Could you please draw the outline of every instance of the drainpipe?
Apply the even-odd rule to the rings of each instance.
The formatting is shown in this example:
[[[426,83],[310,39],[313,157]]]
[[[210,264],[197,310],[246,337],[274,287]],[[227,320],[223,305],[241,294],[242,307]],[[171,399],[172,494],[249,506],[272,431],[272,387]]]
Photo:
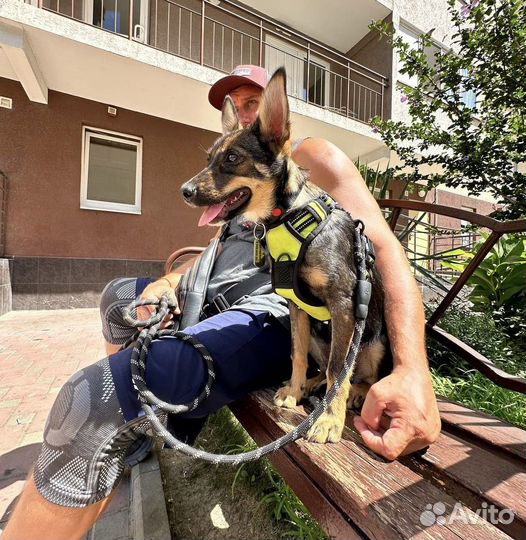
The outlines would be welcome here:
[[[5,255],[5,237],[6,223],[7,201],[7,185],[8,177],[4,172],[0,170],[0,258],[3,258]]]

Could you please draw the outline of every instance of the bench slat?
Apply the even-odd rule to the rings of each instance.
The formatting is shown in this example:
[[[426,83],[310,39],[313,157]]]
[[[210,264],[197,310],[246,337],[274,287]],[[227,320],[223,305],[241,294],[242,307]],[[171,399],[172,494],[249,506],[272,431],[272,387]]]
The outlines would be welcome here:
[[[482,519],[475,524],[465,524],[458,521],[442,525],[436,523],[429,526],[421,525],[420,518],[427,505],[442,502],[446,507],[446,517],[457,503],[454,499],[405,465],[397,461],[389,463],[383,461],[365,448],[358,435],[350,429],[346,428],[343,441],[339,444],[316,445],[302,440],[286,448],[285,452],[302,468],[328,500],[337,505],[344,518],[350,521],[368,538],[415,538],[444,540],[489,538],[496,539],[511,537]],[[300,407],[292,411],[273,407],[271,390],[257,393],[243,401],[241,405],[246,411],[256,416],[258,421],[273,438],[289,431],[306,416]],[[318,519],[317,507],[308,507],[314,516]],[[466,514],[474,517],[474,513],[466,508]],[[302,490],[298,495],[303,498]]]
[[[301,499],[307,508],[317,508],[317,521],[325,532],[331,537],[352,540],[364,540],[364,538],[344,517],[337,507],[322,493],[318,487],[294,460],[285,452],[280,451],[270,455],[270,461],[283,477],[288,485],[297,493],[302,492]],[[255,441],[260,447],[275,440],[257,419],[248,409],[235,403],[231,409],[248,432],[252,434]]]
[[[499,525],[506,533],[518,538],[523,537],[526,526],[526,501],[524,496],[517,495],[526,493],[526,475],[523,462],[517,457],[513,458],[493,453],[484,447],[480,447],[472,442],[463,440],[452,434],[443,431],[438,439],[423,457],[413,456],[402,458],[402,462],[445,491],[456,500],[476,511],[488,505],[493,505],[500,510],[511,509],[516,515],[512,523]]]
[[[526,461],[526,431],[481,412],[474,411],[444,398],[438,398],[438,405],[443,424],[443,428],[458,435],[463,439],[475,439],[490,446],[494,450],[502,449],[502,451],[521,458]]]

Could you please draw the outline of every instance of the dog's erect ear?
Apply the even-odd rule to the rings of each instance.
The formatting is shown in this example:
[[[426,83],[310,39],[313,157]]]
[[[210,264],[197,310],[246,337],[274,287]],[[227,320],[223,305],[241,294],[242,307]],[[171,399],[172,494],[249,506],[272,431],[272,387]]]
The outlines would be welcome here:
[[[264,140],[271,144],[275,144],[280,150],[290,137],[289,105],[286,90],[286,70],[282,67],[275,72],[263,93],[259,109],[259,117],[258,121],[261,134]]]
[[[222,108],[222,130],[224,135],[237,130],[241,128],[238,115],[234,104],[231,98],[227,95],[224,100]]]

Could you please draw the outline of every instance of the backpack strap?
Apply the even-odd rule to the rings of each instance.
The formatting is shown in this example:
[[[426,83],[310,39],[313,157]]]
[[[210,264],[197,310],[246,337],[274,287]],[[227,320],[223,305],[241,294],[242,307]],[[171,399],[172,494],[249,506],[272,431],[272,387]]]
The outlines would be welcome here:
[[[182,277],[178,287],[178,302],[181,310],[181,314],[179,318],[179,331],[198,322],[199,322],[202,309],[205,300],[208,284],[217,255],[218,247],[227,228],[223,228],[210,243],[203,253],[197,259],[194,264]]]

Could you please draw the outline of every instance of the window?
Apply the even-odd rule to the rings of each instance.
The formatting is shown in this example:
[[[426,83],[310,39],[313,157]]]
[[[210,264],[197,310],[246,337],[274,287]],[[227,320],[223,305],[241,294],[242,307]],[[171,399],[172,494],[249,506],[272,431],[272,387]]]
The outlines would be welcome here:
[[[419,32],[401,24],[399,28],[399,34],[403,41],[409,45],[412,50],[423,50],[431,67],[435,67],[437,60],[437,56],[445,53],[446,49],[437,43],[433,43],[428,47],[423,48]],[[460,99],[468,108],[473,109],[477,107],[477,95],[473,90],[460,88],[461,94]],[[399,82],[408,86],[416,87],[418,82],[418,77],[399,73],[398,78]],[[469,74],[467,69],[461,69],[459,73],[464,80],[468,80]],[[434,82],[439,86],[442,84],[438,80]]]
[[[399,30],[399,34],[403,41],[408,44],[411,50],[418,50],[420,47],[420,42],[419,35],[414,31],[405,26],[400,25]],[[403,74],[399,72],[398,75],[398,82],[412,87],[416,87],[418,82],[418,76],[410,76],[407,74]],[[398,67],[401,68],[401,62]]]
[[[304,95],[306,101],[308,96],[308,102],[322,106],[326,105],[328,100],[326,98],[328,91],[328,65],[319,65],[322,63],[311,60],[309,65],[305,61],[304,76],[304,88],[306,89]]]
[[[408,44],[411,50],[420,50],[424,52],[427,58],[430,67],[435,67],[437,60],[437,55],[444,54],[444,49],[438,44],[434,42],[429,46],[424,47],[419,35],[423,34],[417,30],[410,29],[410,28],[401,24],[399,30],[399,34],[403,41]],[[416,87],[418,82],[418,77],[399,73],[398,76],[398,81],[404,84],[412,87]]]
[[[127,36],[131,30],[133,33],[132,38],[142,42],[146,42],[146,35],[149,7],[149,0],[85,0],[77,3],[84,6],[84,20],[89,23],[115,33]],[[130,7],[132,12],[132,20],[130,25]]]
[[[142,162],[142,139],[128,135],[87,127],[83,127],[83,145],[80,208],[87,209],[138,214],[141,214]]]
[[[476,99],[477,97],[475,92],[471,89],[463,89],[461,95],[461,101],[470,109],[476,108]],[[468,80],[469,74],[467,69],[461,69],[460,74],[464,80]]]
[[[330,65],[327,61],[312,53],[310,55],[310,62],[307,63],[307,51],[302,48],[268,33],[265,39],[265,67],[271,73],[281,66],[287,67],[287,93],[291,96],[323,107],[328,105]]]

